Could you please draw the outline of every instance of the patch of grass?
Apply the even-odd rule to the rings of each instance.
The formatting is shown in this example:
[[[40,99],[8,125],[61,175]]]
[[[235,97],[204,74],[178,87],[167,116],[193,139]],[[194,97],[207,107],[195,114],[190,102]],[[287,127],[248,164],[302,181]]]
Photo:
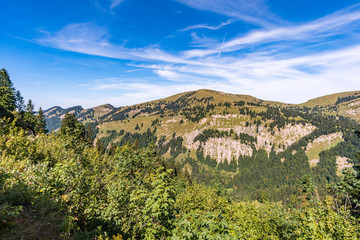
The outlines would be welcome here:
[[[308,156],[309,161],[314,159],[318,159],[320,158],[319,154],[323,151],[324,151],[336,146],[339,143],[344,141],[343,138],[339,137],[336,138],[329,142],[325,142],[314,144],[312,148],[308,149],[307,153],[306,151],[307,158]]]

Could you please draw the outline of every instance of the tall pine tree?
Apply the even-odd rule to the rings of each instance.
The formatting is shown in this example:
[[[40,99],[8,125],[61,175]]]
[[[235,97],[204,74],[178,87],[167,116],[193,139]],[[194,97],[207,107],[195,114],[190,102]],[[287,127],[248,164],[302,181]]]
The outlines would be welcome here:
[[[15,97],[16,101],[16,107],[19,112],[23,112],[25,109],[25,104],[24,99],[21,94],[19,90],[17,90],[16,93]]]
[[[35,116],[33,115],[35,114],[34,110],[34,106],[31,99],[29,99],[28,104],[26,106],[26,110],[24,116],[25,123],[27,124],[30,129],[35,130],[36,120]]]
[[[14,88],[9,75],[5,69],[4,68],[0,70],[0,106],[5,109],[3,110],[10,111],[14,111],[16,107],[15,88]]]
[[[46,133],[47,131],[45,127],[46,127],[46,123],[44,115],[41,107],[40,107],[37,116],[36,114],[36,119],[35,130],[36,134]]]

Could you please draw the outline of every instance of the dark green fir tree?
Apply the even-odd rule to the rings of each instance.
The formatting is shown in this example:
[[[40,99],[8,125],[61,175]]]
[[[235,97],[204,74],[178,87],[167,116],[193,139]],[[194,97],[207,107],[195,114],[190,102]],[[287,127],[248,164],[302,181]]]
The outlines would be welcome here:
[[[4,68],[0,70],[0,106],[6,111],[14,111],[16,107],[15,88],[14,88],[9,75],[5,69]]]
[[[27,106],[26,104],[26,109],[24,114],[24,118],[25,122],[28,126],[31,129],[35,131],[36,122],[36,117],[34,115],[35,113],[34,108],[34,104],[33,104],[31,99],[29,99]]]
[[[45,117],[43,113],[42,108],[40,107],[37,115],[36,116],[35,133],[38,134],[46,133],[47,132],[46,127],[46,122]]]

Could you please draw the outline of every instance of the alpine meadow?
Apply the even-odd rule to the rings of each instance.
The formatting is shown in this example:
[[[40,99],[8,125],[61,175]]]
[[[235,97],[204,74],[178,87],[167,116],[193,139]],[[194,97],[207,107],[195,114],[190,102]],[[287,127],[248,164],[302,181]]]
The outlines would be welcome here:
[[[2,5],[0,41],[0,239],[9,240],[25,239],[110,240],[141,239],[153,240],[286,239],[360,239],[360,44],[360,3],[356,0],[333,1],[235,0],[167,0],[149,1],[141,0],[27,1],[7,1]]]

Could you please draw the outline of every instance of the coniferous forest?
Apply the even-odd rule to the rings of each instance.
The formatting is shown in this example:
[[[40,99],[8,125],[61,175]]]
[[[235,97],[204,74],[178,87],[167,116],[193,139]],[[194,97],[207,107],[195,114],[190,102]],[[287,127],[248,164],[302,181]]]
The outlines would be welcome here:
[[[360,197],[360,167],[356,158],[353,167],[345,170],[340,178],[333,176],[332,161],[320,161],[318,171],[327,169],[329,173],[325,177],[316,170],[310,171],[304,151],[298,150],[296,154],[291,154],[295,145],[277,156],[273,150],[268,154],[262,149],[254,151],[253,156],[241,156],[242,166],[233,172],[238,163],[220,164],[204,155],[200,147],[197,152],[197,161],[190,157],[185,159],[185,164],[191,165],[193,172],[200,171],[197,162],[235,173],[233,180],[240,187],[231,192],[222,180],[209,182],[204,175],[198,174],[199,179],[192,177],[188,171],[183,171],[163,154],[168,151],[173,158],[187,151],[182,146],[183,138],[174,134],[170,141],[160,138],[156,146],[155,128],[137,135],[121,132],[122,142],[111,147],[104,141],[94,144],[94,128],[79,121],[74,114],[67,113],[61,121],[60,129],[51,133],[47,132],[42,108],[35,112],[31,99],[26,105],[20,91],[16,90],[6,70],[2,69],[0,73],[0,239],[283,239],[359,239]],[[233,132],[206,130],[195,137],[201,143],[212,137],[225,136],[240,139],[245,143],[254,144],[257,139],[247,134],[237,135]],[[190,107],[184,111],[184,117],[193,122],[199,121],[206,112],[214,108],[209,105],[208,110]],[[270,107],[261,117],[265,119],[273,116],[280,125],[284,125],[282,115]],[[279,189],[279,193],[287,195],[286,201],[278,200],[260,189]],[[355,151],[355,145],[346,142],[331,151]],[[360,137],[355,131],[344,136],[356,143]],[[283,172],[292,182],[287,185],[274,186],[283,180]],[[321,154],[321,159],[330,159],[337,155],[326,151]],[[291,117],[292,110],[283,110],[285,117]],[[296,163],[302,169],[291,169],[292,161]],[[327,128],[317,131],[331,131],[331,117]],[[287,159],[285,167],[280,163],[283,156]],[[303,119],[311,117],[304,112]],[[312,117],[312,121],[317,122],[316,117]],[[258,178],[263,175],[268,177]]]

